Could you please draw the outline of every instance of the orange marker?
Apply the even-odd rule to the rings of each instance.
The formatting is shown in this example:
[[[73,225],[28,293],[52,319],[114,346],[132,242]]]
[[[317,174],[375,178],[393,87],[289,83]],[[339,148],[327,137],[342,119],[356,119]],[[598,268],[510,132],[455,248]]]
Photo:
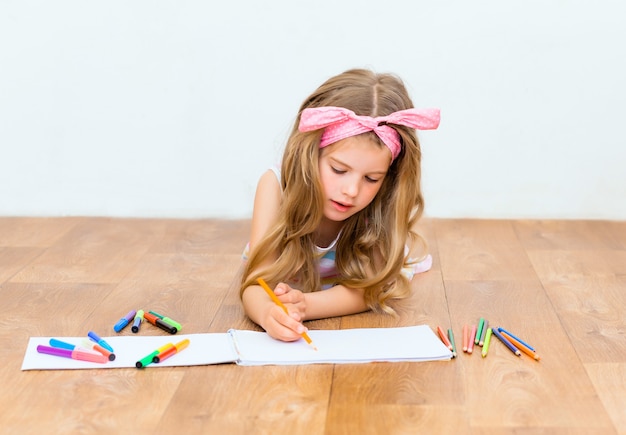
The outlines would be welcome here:
[[[452,351],[453,349],[451,344],[448,338],[441,327],[439,326],[437,326],[437,331],[440,338],[443,343]]]
[[[537,361],[541,360],[540,359],[540,356],[535,353],[535,352],[512,336],[505,331],[500,331],[502,335],[503,335],[516,347],[524,353],[526,354]]]
[[[468,348],[467,352],[471,354],[473,352],[474,342],[475,336],[477,331],[477,327],[476,325],[472,325],[471,330],[469,335]]]
[[[468,350],[468,338],[469,336],[468,327],[469,326],[465,325],[463,327],[463,346],[462,348],[464,352],[467,352]]]
[[[158,363],[163,361],[173,355],[183,350],[189,345],[190,341],[189,339],[185,339],[174,345],[170,345],[170,347],[168,347],[163,351],[158,354],[153,358],[153,362]]]
[[[270,297],[273,301],[276,304],[283,309],[284,312],[288,314],[288,310],[281,301],[280,301],[272,290],[262,278],[258,278],[257,281]],[[309,345],[313,346],[313,349],[317,351],[317,347],[312,343],[312,341],[306,332],[303,332],[301,335]]]

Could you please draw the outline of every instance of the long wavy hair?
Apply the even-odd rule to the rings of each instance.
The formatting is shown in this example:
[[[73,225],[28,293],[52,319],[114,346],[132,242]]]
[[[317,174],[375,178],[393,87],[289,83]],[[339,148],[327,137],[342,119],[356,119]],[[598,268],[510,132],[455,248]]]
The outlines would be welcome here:
[[[314,234],[323,217],[323,196],[318,163],[319,159],[321,130],[303,133],[298,130],[301,112],[308,107],[336,106],[347,108],[359,115],[382,116],[414,107],[401,79],[391,74],[379,74],[363,69],[352,69],[327,80],[303,102],[285,148],[281,168],[282,201],[278,219],[270,230],[257,245],[252,247],[242,275],[240,294],[261,276],[274,287],[278,282],[297,281],[299,289],[305,292],[321,290],[315,253]],[[413,228],[423,213],[424,202],[421,190],[421,149],[415,131],[407,127],[389,124],[400,134],[402,147],[400,153],[391,165],[379,191],[371,203],[361,211],[346,220],[336,246],[336,265],[339,276],[336,282],[348,287],[364,289],[364,299],[369,308],[378,311],[393,312],[387,301],[408,296],[410,292],[409,282],[400,272],[406,261],[405,245],[426,244]],[[368,133],[381,146],[385,146],[372,131]]]

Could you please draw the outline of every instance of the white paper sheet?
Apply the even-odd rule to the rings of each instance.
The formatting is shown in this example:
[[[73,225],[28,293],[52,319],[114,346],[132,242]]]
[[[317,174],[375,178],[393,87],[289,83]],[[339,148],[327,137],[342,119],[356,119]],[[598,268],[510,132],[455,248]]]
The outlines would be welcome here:
[[[102,364],[37,353],[37,345],[49,345],[50,338],[54,338],[79,346],[85,337],[31,337],[28,344],[21,370],[118,368],[135,367],[135,363],[167,343],[175,344],[187,338],[191,341],[187,348],[162,362],[150,364],[147,368],[158,367],[205,365],[225,363],[236,363],[242,365],[289,365],[323,363],[364,363],[378,361],[414,361],[449,360],[452,354],[427,325],[409,327],[391,328],[374,328],[339,330],[310,330],[309,335],[318,349],[317,352],[303,340],[288,343],[273,339],[263,332],[238,330],[231,330],[227,333],[213,333],[161,336],[123,336],[101,337],[115,350],[116,360]]]
[[[80,345],[85,337],[34,337],[30,337],[22,367],[22,370],[44,369],[75,369],[118,368],[135,367],[135,363],[167,343],[175,344],[187,338],[190,340],[189,346],[178,353],[157,364],[151,364],[147,367],[188,366],[236,362],[237,355],[233,347],[231,338],[228,333],[213,333],[209,334],[195,334],[164,336],[122,336],[102,337],[114,350],[117,359],[102,364],[37,353],[37,345],[49,345],[50,338],[54,338],[75,345]]]
[[[308,334],[318,350],[316,351],[303,340],[293,343],[285,343],[270,338],[267,334],[240,330],[232,331],[239,354],[239,365],[290,365],[320,363],[354,363],[410,361],[447,360],[452,356],[449,350],[426,324],[419,326],[392,328],[374,328],[335,330],[310,330]]]

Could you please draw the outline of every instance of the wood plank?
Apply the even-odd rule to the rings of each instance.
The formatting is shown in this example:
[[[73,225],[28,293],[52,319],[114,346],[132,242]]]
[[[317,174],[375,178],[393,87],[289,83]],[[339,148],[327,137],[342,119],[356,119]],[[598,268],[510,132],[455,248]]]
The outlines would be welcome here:
[[[77,283],[81,282],[102,283],[119,282],[123,276],[131,270],[141,257],[162,234],[165,224],[157,220],[109,219],[95,218],[79,223],[35,260],[31,262],[30,267],[21,271],[11,278],[11,282],[38,282]]]
[[[551,251],[529,251],[529,256],[558,315],[571,342],[576,349],[579,356],[584,363],[605,362],[626,362],[626,320],[623,309],[626,305],[626,279],[621,275],[626,263],[626,251],[599,251],[595,250],[575,251],[549,250]]]
[[[333,365],[243,367],[232,365],[225,365],[190,371],[172,401],[159,426],[163,433],[174,433],[181,429],[181,422],[184,422],[185,433],[227,433],[232,434],[267,433],[301,433],[322,434],[326,417],[332,377]]]
[[[248,240],[251,222],[249,219],[234,220],[206,219],[173,220],[167,220],[167,230],[161,240],[151,248],[150,253],[182,253],[212,255],[226,254],[231,255],[241,255]]]
[[[552,249],[567,250],[613,249],[626,249],[626,222],[620,222],[575,220],[571,221],[555,220],[523,220],[514,222],[514,227],[516,232],[526,248],[530,250],[548,250]]]
[[[3,429],[10,433],[38,432],[43,433],[55,432],[62,433],[158,433],[160,419],[170,403],[185,372],[176,368],[160,368],[153,370],[122,369],[104,370],[39,371],[24,372],[22,376],[28,379],[29,388],[21,391],[13,400],[11,404],[2,409],[10,409],[9,413],[3,413]]]
[[[8,280],[25,268],[35,259],[43,253],[44,249],[36,247],[0,247],[0,284]]]
[[[19,371],[28,336],[74,336],[93,329],[105,335],[113,332],[112,325],[132,307],[160,310],[181,322],[185,332],[223,332],[231,328],[260,330],[244,315],[238,294],[241,253],[249,233],[249,220],[232,221],[208,219],[0,218],[0,299],[4,307],[0,322],[1,383],[9,393],[0,397],[4,432],[48,432],[51,427],[64,432],[211,433],[453,433],[498,434],[502,433],[599,434],[624,433],[625,350],[626,262],[626,222],[572,221],[425,219],[419,225],[435,261],[431,271],[414,278],[410,298],[394,302],[396,316],[370,312],[306,323],[310,329],[381,327],[423,324],[453,328],[459,344],[462,325],[484,317],[519,334],[538,348],[542,362],[516,357],[495,341],[487,357],[462,355],[450,362],[245,367],[229,364],[200,367],[101,370]],[[141,331],[153,335],[166,335],[152,326]]]
[[[614,425],[617,429],[619,434],[623,435],[626,434],[626,413],[624,407],[626,403],[626,363],[594,363],[590,364],[584,364],[590,378],[596,389],[604,406],[609,414]]]
[[[48,247],[53,245],[75,227],[90,218],[73,217],[53,218],[40,217],[42,218],[30,217],[0,217],[0,247]]]
[[[464,393],[470,427],[533,428],[573,428],[580,427],[611,432],[612,424],[603,406],[596,396],[594,386],[589,380],[578,356],[539,282],[538,281],[446,281],[446,293],[457,336],[460,338],[463,324],[477,324],[480,317],[486,318],[492,327],[502,326],[535,346],[542,360],[537,362],[524,355],[518,358],[493,336],[487,357],[482,358],[480,346],[475,346],[472,354],[461,352],[455,363],[460,365],[463,376],[456,386]],[[567,400],[563,400],[563,392],[567,392]]]
[[[206,332],[220,309],[225,298],[232,287],[231,282],[240,262],[240,256],[189,254],[146,254],[123,279],[101,304],[98,312],[108,323],[101,326],[112,333],[113,324],[131,310],[152,310],[176,320],[181,324],[183,333],[193,333]],[[141,327],[155,335],[160,330],[152,325],[146,324]],[[133,335],[129,328],[125,328],[120,335]],[[227,328],[218,332],[226,332]]]
[[[436,223],[437,242],[441,260],[441,268],[446,280],[500,280],[523,279],[534,273],[530,262],[518,253],[522,247],[510,221],[470,220],[441,220]]]
[[[450,232],[439,244],[443,267],[447,301],[456,335],[462,338],[462,325],[477,325],[480,317],[487,319],[493,327],[501,326],[523,337],[539,350],[542,360],[538,363],[525,356],[518,358],[494,338],[487,357],[480,356],[481,347],[476,346],[472,354],[461,352],[457,362],[464,367],[464,390],[468,403],[468,414],[471,427],[488,428],[492,426],[524,429],[534,427],[567,428],[585,427],[592,430],[612,431],[612,424],[602,405],[595,395],[594,387],[588,379],[549,299],[530,263],[524,246],[510,222],[472,222],[460,224],[466,231],[459,231],[455,222],[445,222],[437,227],[438,234]],[[565,401],[553,392],[571,390],[569,400]],[[557,371],[563,359],[571,361],[567,372]],[[492,272],[485,267],[498,269]]]

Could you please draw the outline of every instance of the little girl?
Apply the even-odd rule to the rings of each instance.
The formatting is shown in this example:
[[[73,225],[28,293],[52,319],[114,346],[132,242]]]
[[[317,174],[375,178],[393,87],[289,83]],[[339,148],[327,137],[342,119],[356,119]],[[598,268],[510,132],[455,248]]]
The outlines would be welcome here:
[[[415,110],[402,81],[394,75],[376,73],[355,68],[329,79],[303,102],[286,146],[280,170],[269,170],[261,176],[256,191],[250,236],[240,290],[245,313],[272,337],[286,341],[298,340],[306,329],[302,321],[364,312],[369,309],[393,313],[388,301],[406,297],[410,291],[409,282],[413,274],[430,269],[431,259],[419,251],[425,247],[422,238],[412,230],[424,210],[420,179],[421,150],[414,129],[437,129],[439,122],[439,109]],[[288,314],[273,302],[257,281],[262,277],[287,308]],[[421,263],[413,259],[416,252],[422,257]]]

